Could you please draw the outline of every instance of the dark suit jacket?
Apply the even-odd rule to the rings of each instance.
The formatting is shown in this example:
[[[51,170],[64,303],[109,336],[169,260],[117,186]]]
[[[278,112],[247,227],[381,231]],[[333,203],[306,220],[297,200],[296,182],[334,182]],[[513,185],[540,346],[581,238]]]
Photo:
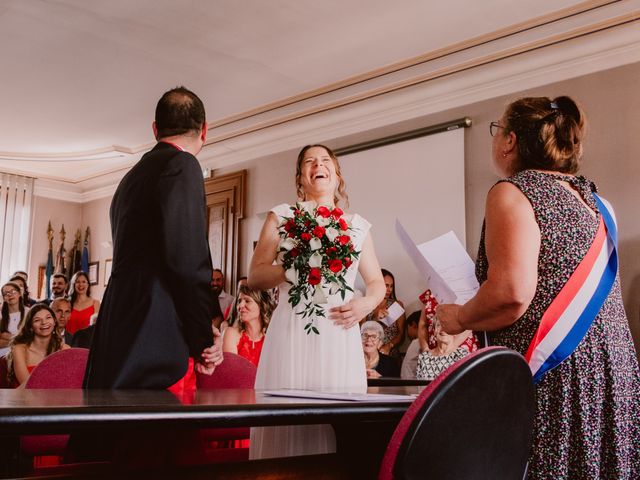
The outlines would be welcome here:
[[[110,213],[114,248],[111,277],[99,312],[84,380],[85,388],[139,388],[164,389],[176,382],[186,373],[188,356],[199,358],[203,349],[213,344],[211,324],[213,304],[210,287],[212,269],[207,237],[206,210],[202,171],[195,157],[166,143],[158,143],[150,152],[146,153],[122,180],[113,198]]]

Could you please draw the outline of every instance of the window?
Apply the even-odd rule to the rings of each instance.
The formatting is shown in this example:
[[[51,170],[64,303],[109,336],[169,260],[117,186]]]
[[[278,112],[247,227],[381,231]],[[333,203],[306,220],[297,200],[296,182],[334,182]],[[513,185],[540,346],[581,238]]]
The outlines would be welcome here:
[[[17,270],[28,270],[28,254],[30,235],[32,209],[33,189],[34,182],[33,178],[1,173],[0,179],[0,279],[4,280],[9,278],[12,273]]]

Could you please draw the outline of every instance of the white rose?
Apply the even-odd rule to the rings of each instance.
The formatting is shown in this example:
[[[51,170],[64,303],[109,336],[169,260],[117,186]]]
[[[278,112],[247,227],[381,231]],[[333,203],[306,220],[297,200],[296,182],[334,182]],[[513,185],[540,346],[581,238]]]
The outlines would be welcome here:
[[[327,298],[322,289],[320,285],[316,285],[312,301],[316,304],[323,304],[327,303]]]
[[[320,249],[322,245],[322,243],[320,239],[316,237],[313,237],[309,242],[310,249],[313,251]]]
[[[297,285],[298,281],[298,274],[297,270],[294,269],[296,268],[290,268],[285,271],[285,277],[288,281],[294,285]]]
[[[334,242],[336,238],[339,234],[339,232],[337,229],[333,228],[328,228],[325,230],[325,234],[330,241],[333,242]]]
[[[309,266],[313,268],[317,268],[321,267],[322,263],[322,256],[316,251],[317,252],[313,253],[309,259]]]
[[[325,227],[330,224],[331,220],[331,218],[329,217],[322,217],[320,216],[316,218],[318,225]]]
[[[280,248],[284,248],[285,250],[289,251],[296,246],[296,241],[289,237],[286,238],[280,241],[279,246]]]

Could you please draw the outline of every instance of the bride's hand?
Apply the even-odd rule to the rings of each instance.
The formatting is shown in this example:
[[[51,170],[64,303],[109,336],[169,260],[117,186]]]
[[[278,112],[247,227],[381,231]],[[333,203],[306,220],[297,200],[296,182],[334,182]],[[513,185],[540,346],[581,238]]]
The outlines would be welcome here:
[[[370,312],[370,307],[368,306],[369,302],[365,297],[358,297],[360,298],[355,298],[342,306],[331,308],[329,318],[337,325],[341,326],[345,329],[349,329],[355,325]]]

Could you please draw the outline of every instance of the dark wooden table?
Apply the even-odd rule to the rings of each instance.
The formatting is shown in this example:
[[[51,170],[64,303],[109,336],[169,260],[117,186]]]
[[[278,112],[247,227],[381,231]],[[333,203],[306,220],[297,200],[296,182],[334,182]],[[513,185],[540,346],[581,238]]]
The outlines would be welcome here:
[[[306,399],[268,396],[252,390],[221,389],[197,392],[193,399],[179,399],[169,392],[140,390],[120,391],[48,390],[17,390],[1,389],[0,394],[0,432],[5,435],[65,433],[106,428],[150,428],[160,426],[164,428],[175,424],[185,428],[314,424],[321,423],[376,421],[397,421],[407,409],[408,402],[358,402]],[[369,393],[414,394],[420,392],[421,386],[405,387],[369,387]]]
[[[330,424],[335,428],[338,452],[353,458],[374,453],[379,456],[399,420],[411,403],[401,401],[387,402],[359,402],[292,398],[268,396],[253,390],[219,390],[197,391],[195,397],[179,399],[168,391],[132,390],[128,391],[38,390],[0,390],[0,434],[5,444],[19,435],[119,431],[163,429],[217,428],[247,426]],[[417,394],[423,387],[417,386],[399,387],[369,387],[368,393]]]

